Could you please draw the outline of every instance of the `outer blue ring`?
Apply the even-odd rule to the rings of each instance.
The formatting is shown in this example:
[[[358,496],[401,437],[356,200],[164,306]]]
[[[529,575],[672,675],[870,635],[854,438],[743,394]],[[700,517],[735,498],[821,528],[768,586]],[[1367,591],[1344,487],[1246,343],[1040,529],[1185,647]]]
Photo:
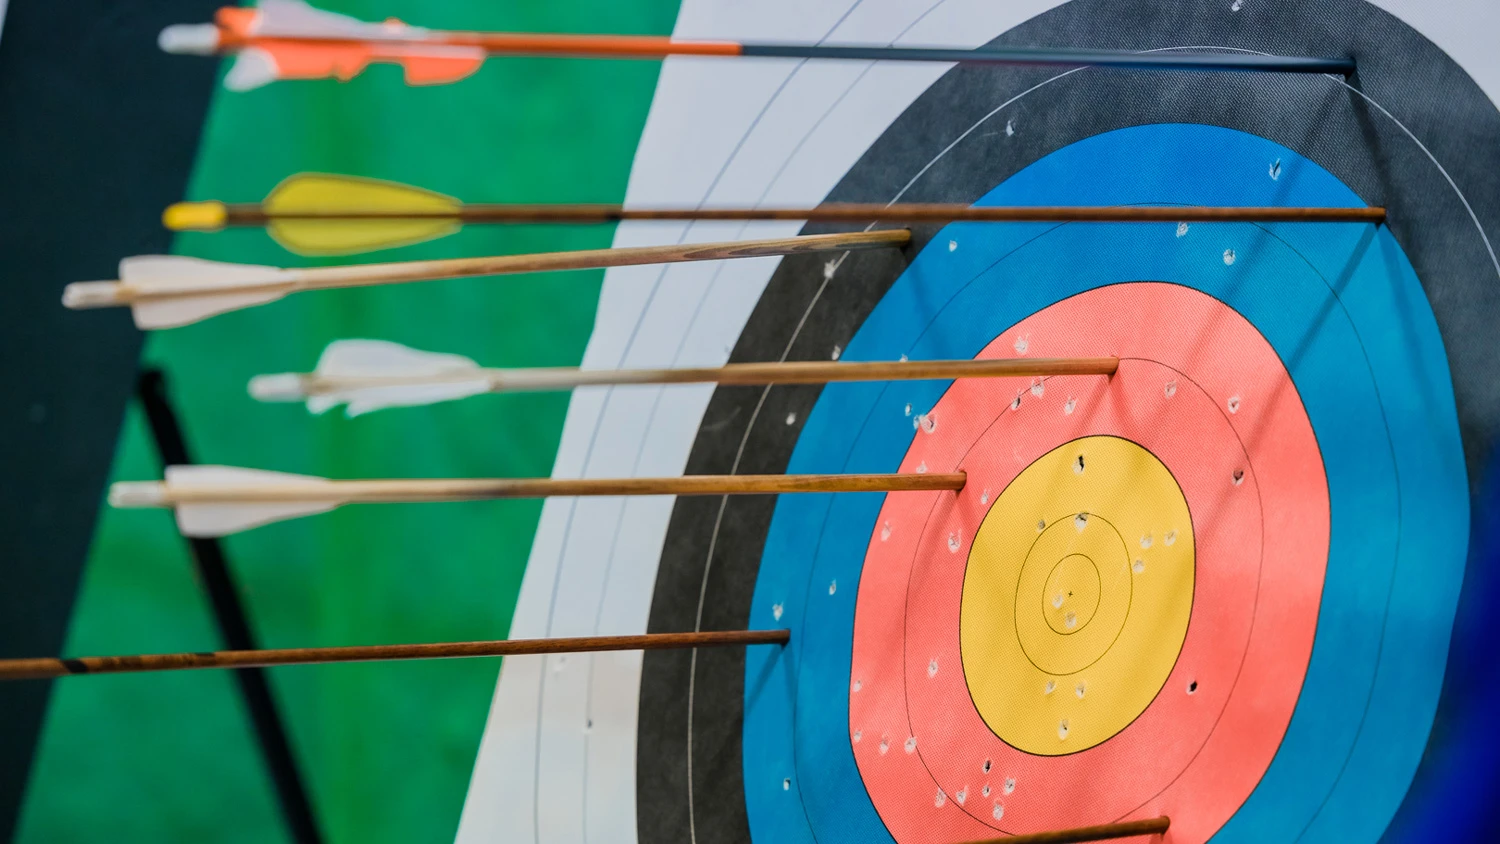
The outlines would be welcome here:
[[[1280,355],[1300,393],[1322,450],[1330,490],[1331,542],[1317,638],[1296,712],[1276,757],[1256,789],[1215,840],[1373,840],[1379,836],[1405,794],[1428,736],[1438,697],[1465,557],[1469,514],[1465,469],[1446,355],[1422,287],[1397,243],[1385,229],[1360,224],[1195,225],[1181,238],[1172,224],[954,224],[941,232],[890,289],[843,354],[847,360],[971,357],[1012,324],[1070,295],[1121,281],[1158,280],[1194,287],[1227,302],[1256,326]],[[863,556],[883,500],[879,494],[783,496],[769,529],[752,606],[752,627],[790,626],[793,643],[783,650],[751,649],[746,662],[744,778],[752,838],[762,841],[890,841],[858,775],[848,737],[848,689],[854,608]],[[1237,131],[1210,126],[1171,124],[1120,129],[1061,149],[1018,173],[985,196],[979,205],[1037,204],[1359,205],[1360,199],[1327,171],[1284,147]],[[920,413],[937,402],[948,382],[829,385],[810,415],[789,463],[788,472],[896,471],[914,432],[905,405]]]

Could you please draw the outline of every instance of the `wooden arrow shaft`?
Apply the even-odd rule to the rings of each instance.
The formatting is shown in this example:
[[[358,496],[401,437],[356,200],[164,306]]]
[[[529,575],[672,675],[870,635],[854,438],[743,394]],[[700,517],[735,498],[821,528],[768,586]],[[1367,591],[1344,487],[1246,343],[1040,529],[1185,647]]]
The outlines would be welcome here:
[[[1118,365],[1117,357],[1064,359],[1024,359],[876,362],[804,362],[731,364],[721,367],[626,370],[586,370],[574,368],[506,369],[471,369],[417,376],[323,376],[308,373],[300,377],[303,390],[308,396],[353,390],[441,383],[489,382],[493,391],[553,390],[587,386],[649,384],[713,383],[727,385],[806,384],[857,381],[900,380],[932,380],[991,377],[1041,377],[1063,375],[1114,375]]]
[[[514,479],[429,479],[313,481],[254,484],[199,485],[165,484],[153,507],[193,504],[236,504],[286,502],[405,503],[514,498],[661,495],[710,495],[961,490],[966,480],[965,474],[900,473],[894,474],[804,475],[703,475],[657,478],[570,479],[538,478]]]
[[[910,231],[900,229],[755,240],[587,250],[487,257],[325,267],[289,270],[273,280],[228,284],[207,279],[202,282],[178,283],[162,291],[142,290],[123,283],[116,286],[113,298],[116,305],[146,299],[256,291],[286,293],[309,290],[368,286],[467,277],[681,262],[790,255],[821,252],[900,247],[910,242]]]
[[[910,233],[904,229],[754,240],[660,246],[634,247],[475,258],[318,268],[299,270],[291,289],[303,290],[372,285],[464,277],[698,261],[791,255],[817,252],[899,247],[909,243]]]
[[[1333,222],[1382,223],[1387,213],[1383,207],[1228,207],[1180,206],[974,206],[959,204],[923,203],[897,204],[831,203],[809,208],[632,208],[601,204],[467,204],[453,211],[385,211],[354,208],[267,212],[259,203],[225,205],[225,224],[233,226],[262,226],[274,220],[452,220],[464,223],[531,223],[586,224],[641,220],[708,221],[760,220],[796,220],[857,223],[879,221],[898,223],[995,222],[1118,222],[1175,223],[1238,222],[1264,223],[1291,222]]]
[[[782,630],[747,630],[515,640],[230,651],[70,658],[43,658],[0,660],[0,680],[32,679],[81,674],[127,673],[214,668],[238,668],[304,664],[594,652],[632,650],[655,650],[787,643],[791,632]]]
[[[1170,828],[1170,819],[1165,816],[1155,818],[1068,829],[1016,835],[971,842],[967,844],[1076,844],[1138,836],[1163,834]]]

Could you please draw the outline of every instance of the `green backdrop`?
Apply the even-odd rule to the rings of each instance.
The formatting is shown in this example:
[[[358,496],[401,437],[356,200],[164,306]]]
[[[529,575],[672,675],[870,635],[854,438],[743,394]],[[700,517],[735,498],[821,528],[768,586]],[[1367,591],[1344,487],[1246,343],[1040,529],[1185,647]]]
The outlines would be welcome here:
[[[394,409],[353,420],[249,401],[244,384],[254,373],[308,370],[328,341],[350,337],[389,339],[421,349],[464,354],[492,367],[576,365],[591,331],[602,271],[442,282],[307,294],[150,337],[145,360],[165,369],[196,460],[337,477],[549,475],[567,405],[567,395],[488,396],[426,408]],[[257,200],[291,172],[322,171],[379,177],[420,185],[473,201],[620,201],[657,76],[655,62],[504,59],[455,86],[407,89],[394,66],[377,66],[351,82],[287,82],[245,94],[217,92],[192,179],[191,198]],[[229,538],[227,552],[263,647],[502,638],[506,635],[541,504],[527,501],[354,507]],[[55,687],[17,834],[22,842],[119,841],[278,841],[286,837],[245,713],[228,674],[208,672],[64,679]],[[275,668],[270,677],[326,839],[335,842],[444,842],[453,836],[499,665],[497,659]],[[211,649],[220,646],[207,603],[167,511],[103,511],[64,649],[70,655]],[[494,3],[483,0],[346,0],[321,6],[372,20],[393,16],[433,28],[668,34],[676,0]],[[612,240],[607,227],[475,227],[447,239],[361,258],[396,260],[604,247]],[[178,237],[177,252],[215,260],[290,265],[306,262],[283,251],[259,230]],[[127,413],[114,468],[115,479],[151,479],[160,471],[140,410]]]

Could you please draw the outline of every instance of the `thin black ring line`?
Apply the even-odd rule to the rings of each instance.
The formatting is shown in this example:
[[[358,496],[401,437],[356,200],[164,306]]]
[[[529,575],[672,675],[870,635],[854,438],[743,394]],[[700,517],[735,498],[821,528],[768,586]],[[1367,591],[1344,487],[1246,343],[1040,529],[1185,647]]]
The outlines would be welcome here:
[[[1097,614],[1097,609],[1102,600],[1103,588],[1102,583],[1103,579],[1099,572],[1097,563],[1088,555],[1075,552],[1059,560],[1049,572],[1048,581],[1061,563],[1075,555],[1081,557],[1089,564],[1095,575],[1094,580],[1100,584],[1099,591],[1093,606],[1090,610],[1089,620],[1084,622],[1073,630],[1065,632],[1060,632],[1048,621],[1048,627],[1056,634],[1062,636],[1070,636],[1083,631]],[[1039,610],[1045,621],[1046,619],[1045,606]]]
[[[1098,656],[1082,667],[1074,671],[1066,672],[1057,672],[1046,669],[1037,664],[1035,660],[1026,648],[1024,642],[1020,637],[1019,626],[1020,602],[1021,598],[1019,585],[1022,578],[1024,578],[1025,566],[1041,537],[1045,535],[1046,531],[1043,531],[1034,538],[1028,547],[1028,552],[1027,557],[1023,559],[1022,565],[1017,571],[1016,579],[1015,598],[1013,602],[1013,614],[1014,622],[1013,627],[1016,633],[1017,641],[1023,654],[1029,663],[1041,673],[1056,677],[1063,677],[1073,675],[1089,669],[1099,662],[1114,646],[1119,640],[1129,619],[1130,610],[1133,609],[1133,577],[1130,581],[1130,594],[1126,600],[1126,614],[1122,618],[1119,625],[1109,643]],[[1108,518],[1090,511],[1085,513],[1089,519],[1097,517],[1107,525],[1119,541],[1128,568],[1130,563],[1131,557],[1128,544],[1118,529]],[[1061,519],[1047,526],[1047,530],[1051,530],[1055,526],[1059,524]],[[1041,614],[1045,624],[1045,614],[1044,610]],[[960,625],[962,622],[962,612],[960,612]],[[1092,559],[1082,554],[1093,564]],[[1066,446],[1069,443],[1063,443],[1060,447]],[[1037,459],[1041,459],[1047,455],[1043,455]],[[1049,623],[1048,630],[1052,629]],[[1118,439],[1125,439],[1122,436]],[[960,642],[963,640],[960,635]],[[1070,634],[1060,634],[1063,635],[1072,635]]]

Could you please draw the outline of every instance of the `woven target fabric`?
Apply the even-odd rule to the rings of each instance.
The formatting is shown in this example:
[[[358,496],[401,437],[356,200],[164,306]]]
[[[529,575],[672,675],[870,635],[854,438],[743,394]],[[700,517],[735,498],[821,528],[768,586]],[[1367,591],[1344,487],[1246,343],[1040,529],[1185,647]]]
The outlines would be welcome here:
[[[1282,227],[1073,225],[1008,232],[958,225],[939,233],[885,296],[847,350],[853,356],[1117,354],[1126,360],[1107,386],[1060,378],[1028,384],[899,385],[825,390],[792,457],[793,471],[970,468],[971,485],[953,501],[839,496],[823,507],[783,499],[771,527],[751,619],[771,627],[764,605],[778,607],[802,642],[776,657],[782,669],[747,664],[746,768],[752,833],[776,837],[859,816],[847,794],[871,792],[868,834],[922,841],[932,825],[949,823],[948,840],[982,837],[985,825],[1010,833],[1168,812],[1181,840],[1204,840],[1232,822],[1278,838],[1341,812],[1340,800],[1368,805],[1370,788],[1405,775],[1426,740],[1425,724],[1381,735],[1382,761],[1348,769],[1362,734],[1346,715],[1368,705],[1405,709],[1437,695],[1438,676],[1418,648],[1429,618],[1451,613],[1467,535],[1461,450],[1455,415],[1434,427],[1431,407],[1453,406],[1435,321],[1393,306],[1421,289],[1399,249],[1363,246],[1389,237],[1363,226]],[[1080,742],[1105,667],[1086,661],[1037,666],[998,716],[982,717],[983,679],[952,663],[968,632],[968,574],[936,562],[980,541],[984,498],[1028,511],[1003,517],[1046,540],[1070,511],[1077,542],[1122,506],[1083,491],[1072,508],[1056,483],[1008,505],[1005,490],[1053,449],[1100,436],[1124,437],[1166,465],[1195,515],[1187,529],[1167,496],[1125,543],[1135,579],[1155,577],[1168,532],[1195,541],[1192,619],[1173,673],[1129,726]],[[1201,171],[1206,159],[1239,161],[1243,180],[1210,182],[1221,204],[1242,204],[1287,187],[1269,165],[1298,173],[1292,195],[1298,204],[1347,204],[1357,199],[1327,173],[1275,144],[1221,128],[1162,126],[1118,131],[1063,149],[1004,183],[982,201],[1008,204],[1071,178],[1089,192],[1065,202],[1210,204],[1181,179],[1090,181],[1091,173],[1120,170],[1143,149],[1167,149],[1185,172]],[[1025,592],[1031,560],[1021,553],[1004,562],[1020,583],[1015,601],[1045,604],[1057,595]],[[859,697],[904,681],[905,720]],[[1371,691],[1381,658],[1407,666],[1405,688]],[[776,802],[777,764],[800,774],[800,806]],[[904,631],[862,649],[860,625],[889,625],[904,606]],[[869,620],[822,589],[836,580],[855,583]],[[1399,623],[1407,654],[1361,646]],[[850,701],[842,743],[828,738],[841,713],[826,703],[834,694]],[[901,589],[891,590],[893,555],[915,555]],[[1007,741],[995,718],[1014,718],[1030,738]],[[914,551],[884,552],[901,533],[918,534]],[[879,654],[903,654],[905,673],[882,670]],[[1433,529],[1402,537],[1399,525],[1413,515]],[[1371,590],[1372,581],[1391,584],[1405,569],[1409,579],[1402,590]],[[1138,496],[1151,484],[1149,464],[1139,464]],[[988,388],[989,402],[963,397]],[[1403,333],[1397,319],[1426,329]]]

